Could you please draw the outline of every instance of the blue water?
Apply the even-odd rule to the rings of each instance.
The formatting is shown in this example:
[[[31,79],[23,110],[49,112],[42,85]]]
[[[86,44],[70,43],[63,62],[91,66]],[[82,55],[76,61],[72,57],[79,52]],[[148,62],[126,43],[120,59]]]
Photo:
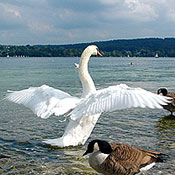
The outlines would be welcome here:
[[[33,86],[34,87],[40,86],[44,84],[63,90],[73,95],[77,96],[81,96],[81,86],[77,72],[72,63],[79,63],[79,58],[0,58],[0,150],[1,154],[9,155],[12,158],[6,159],[0,159],[0,174],[53,174],[66,175],[83,174],[97,174],[94,170],[89,167],[87,157],[82,157],[82,154],[85,152],[86,146],[74,147],[62,149],[51,147],[42,143],[42,139],[57,138],[62,135],[65,127],[68,121],[61,123],[58,117],[53,116],[45,120],[37,117],[28,109],[23,106],[19,105],[3,100],[8,89],[13,90],[19,90]],[[168,117],[169,112],[162,109],[147,109],[133,108],[126,110],[121,110],[110,113],[106,113],[101,116],[92,133],[88,141],[98,138],[109,141],[127,143],[139,147],[159,151],[165,154],[170,154],[165,163],[158,164],[147,173],[148,175],[167,174],[175,174],[175,118]],[[91,58],[89,65],[89,70],[93,78],[98,89],[112,85],[124,83],[132,87],[141,87],[152,92],[156,92],[159,87],[166,87],[171,91],[175,91],[175,58],[101,58]],[[133,61],[133,65],[129,64]]]

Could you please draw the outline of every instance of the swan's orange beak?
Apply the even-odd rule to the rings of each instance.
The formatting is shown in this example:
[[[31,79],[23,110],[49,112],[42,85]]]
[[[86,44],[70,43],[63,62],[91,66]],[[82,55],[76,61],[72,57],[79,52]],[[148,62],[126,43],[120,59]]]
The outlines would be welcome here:
[[[97,50],[97,54],[101,56],[104,56],[99,52],[101,51]]]

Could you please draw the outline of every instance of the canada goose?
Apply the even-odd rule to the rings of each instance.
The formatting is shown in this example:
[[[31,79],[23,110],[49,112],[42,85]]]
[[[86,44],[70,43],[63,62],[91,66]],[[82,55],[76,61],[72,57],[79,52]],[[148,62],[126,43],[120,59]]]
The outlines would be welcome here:
[[[165,96],[173,98],[171,99],[171,103],[169,103],[166,105],[162,105],[164,109],[165,109],[171,112],[171,115],[173,115],[173,113],[175,110],[175,93],[173,93],[167,92],[169,91],[165,88],[160,88],[159,90],[158,88],[157,94],[159,94]]]
[[[103,140],[94,140],[89,143],[86,151],[83,155],[83,156],[89,153],[91,153],[89,156],[89,162],[90,166],[98,172],[107,175],[133,175],[147,170],[151,168],[155,165],[155,162],[163,162],[163,154],[159,153],[155,151],[142,149],[131,146],[126,144],[116,143],[109,143]]]

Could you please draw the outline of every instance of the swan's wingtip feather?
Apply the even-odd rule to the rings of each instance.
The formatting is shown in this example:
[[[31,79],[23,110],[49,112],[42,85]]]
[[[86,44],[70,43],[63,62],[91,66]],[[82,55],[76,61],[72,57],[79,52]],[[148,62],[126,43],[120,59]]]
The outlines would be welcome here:
[[[8,90],[7,89],[7,93],[12,93],[16,91]]]

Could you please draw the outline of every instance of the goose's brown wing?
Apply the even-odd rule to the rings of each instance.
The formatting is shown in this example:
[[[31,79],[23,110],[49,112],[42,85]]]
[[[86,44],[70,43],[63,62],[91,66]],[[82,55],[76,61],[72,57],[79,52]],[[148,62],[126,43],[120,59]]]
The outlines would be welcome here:
[[[173,99],[170,99],[170,103],[166,104],[168,105],[163,105],[163,108],[171,112],[171,113],[175,111],[175,93],[169,93],[168,92],[167,97],[171,97]]]
[[[114,175],[130,175],[135,174],[139,172],[141,168],[155,161],[155,159],[151,152],[147,152],[145,149],[144,151],[135,147],[126,144],[122,144],[119,143],[115,144],[111,144],[111,145],[114,150],[103,163],[103,168],[104,166],[107,171],[108,169],[109,174]]]
[[[172,98],[172,103],[175,107],[175,93],[168,93],[167,96]]]

